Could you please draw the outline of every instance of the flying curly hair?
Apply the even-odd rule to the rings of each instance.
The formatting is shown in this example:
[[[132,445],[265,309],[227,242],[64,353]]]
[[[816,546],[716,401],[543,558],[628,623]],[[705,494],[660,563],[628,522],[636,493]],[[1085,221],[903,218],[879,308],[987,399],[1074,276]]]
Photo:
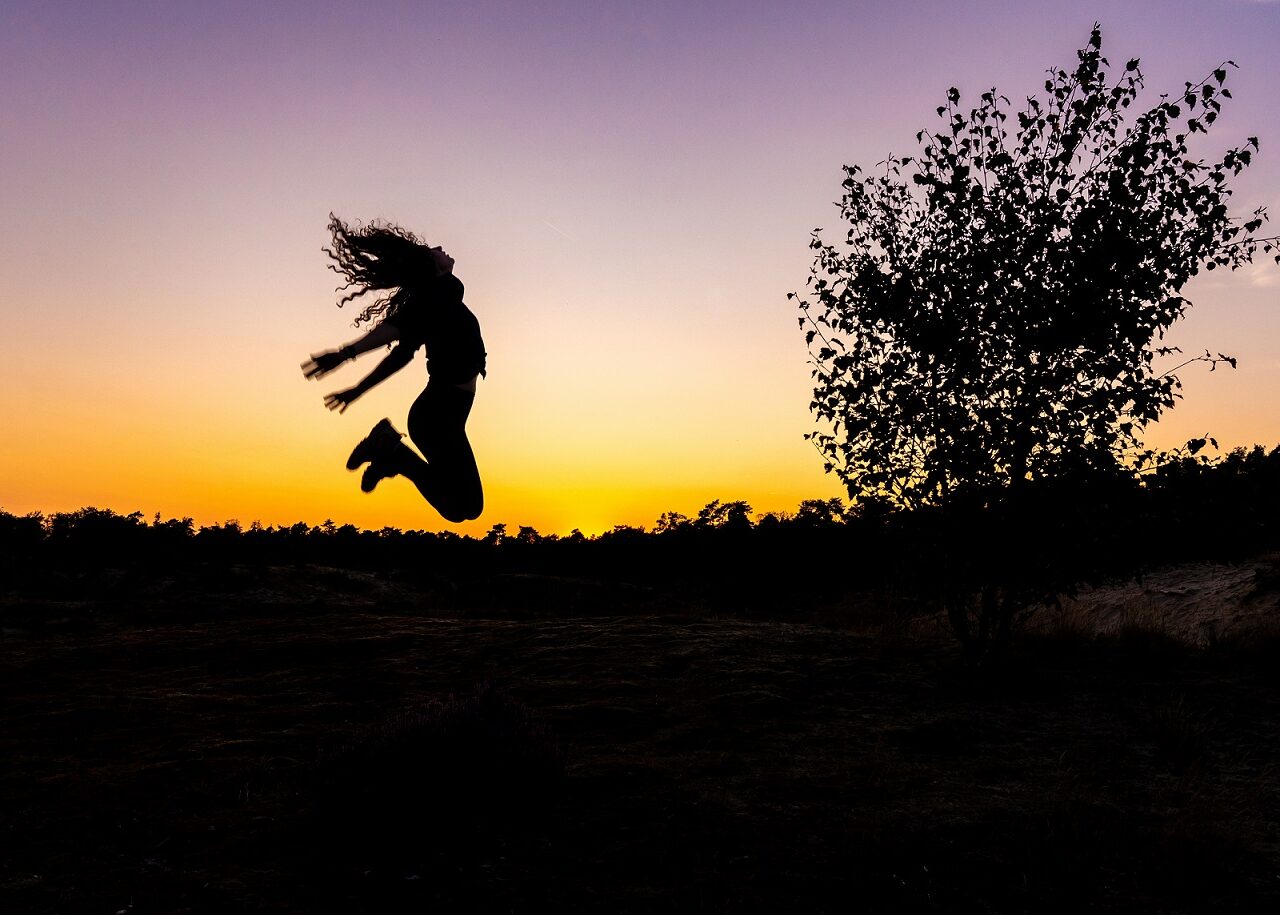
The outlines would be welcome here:
[[[347,224],[331,213],[328,227],[332,237],[332,247],[322,249],[334,262],[327,267],[348,280],[336,292],[348,292],[338,303],[339,307],[370,293],[382,293],[373,301],[365,305],[353,322],[357,326],[366,322],[380,323],[382,319],[395,313],[409,297],[414,286],[433,275],[428,245],[411,232],[393,224],[382,222],[374,222],[364,226]]]

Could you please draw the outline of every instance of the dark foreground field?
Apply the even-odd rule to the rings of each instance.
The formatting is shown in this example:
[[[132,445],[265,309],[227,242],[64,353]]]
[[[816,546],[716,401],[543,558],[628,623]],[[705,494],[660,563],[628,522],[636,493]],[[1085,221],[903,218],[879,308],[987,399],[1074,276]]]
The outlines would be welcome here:
[[[856,624],[841,624],[840,608],[795,624],[687,610],[660,596],[619,616],[612,596],[563,582],[506,582],[507,590],[574,588],[573,616],[508,612],[501,604],[447,613],[353,573],[300,568],[241,572],[243,586],[210,596],[197,587],[133,588],[134,600],[7,603],[0,649],[1,911],[8,912],[736,912],[1280,912],[1280,653],[1273,638],[1243,636],[1195,648],[1138,626],[1098,639],[1076,629],[1027,638],[999,673],[966,672],[943,633],[858,612]]]

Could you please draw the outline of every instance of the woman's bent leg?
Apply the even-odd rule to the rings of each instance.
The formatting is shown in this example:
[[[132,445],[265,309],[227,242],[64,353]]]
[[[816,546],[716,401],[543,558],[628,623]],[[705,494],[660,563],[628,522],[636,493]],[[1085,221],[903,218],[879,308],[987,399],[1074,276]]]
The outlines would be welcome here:
[[[483,507],[483,491],[475,459],[465,432],[465,424],[474,400],[474,393],[445,384],[429,384],[409,410],[408,433],[426,460],[406,448],[397,449],[393,468],[411,480],[425,499],[447,520],[455,523],[480,517]]]

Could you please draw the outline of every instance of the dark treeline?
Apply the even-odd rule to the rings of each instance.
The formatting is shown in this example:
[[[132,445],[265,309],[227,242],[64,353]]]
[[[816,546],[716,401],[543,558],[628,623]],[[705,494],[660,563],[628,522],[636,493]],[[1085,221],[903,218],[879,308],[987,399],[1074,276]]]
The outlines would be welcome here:
[[[689,587],[720,600],[752,604],[819,600],[858,590],[892,589],[926,596],[933,577],[955,579],[956,569],[1001,567],[1003,579],[1016,582],[1023,574],[1039,588],[1133,572],[1149,564],[1195,558],[1236,558],[1280,543],[1280,446],[1268,452],[1260,446],[1235,451],[1215,462],[1184,458],[1138,481],[1126,477],[1081,491],[1061,484],[1029,490],[1014,510],[895,512],[888,504],[866,503],[848,509],[838,499],[804,501],[795,512],[755,515],[745,501],[712,502],[692,517],[666,512],[649,528],[620,526],[597,536],[542,534],[530,527],[497,524],[483,537],[385,528],[376,532],[338,524],[271,526],[235,522],[198,526],[189,518],[167,520],[92,508],[72,512],[18,516],[0,511],[0,582],[8,594],[46,594],[50,583],[89,569],[163,570],[191,567],[309,565],[368,571],[398,580],[471,581],[498,576],[551,576],[660,587]],[[930,575],[945,566],[950,576]]]

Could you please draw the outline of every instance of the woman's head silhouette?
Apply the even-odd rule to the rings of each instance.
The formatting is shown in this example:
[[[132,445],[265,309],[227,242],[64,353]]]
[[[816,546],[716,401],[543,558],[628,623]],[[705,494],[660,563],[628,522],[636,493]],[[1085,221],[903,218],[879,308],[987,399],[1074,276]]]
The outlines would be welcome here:
[[[382,293],[356,316],[355,323],[376,322],[395,312],[415,289],[452,270],[454,261],[439,247],[431,247],[411,232],[391,223],[374,222],[364,226],[350,225],[331,213],[329,226],[333,247],[323,249],[334,262],[328,267],[343,276],[348,282],[337,291],[348,293],[339,301],[339,307],[370,292]]]

